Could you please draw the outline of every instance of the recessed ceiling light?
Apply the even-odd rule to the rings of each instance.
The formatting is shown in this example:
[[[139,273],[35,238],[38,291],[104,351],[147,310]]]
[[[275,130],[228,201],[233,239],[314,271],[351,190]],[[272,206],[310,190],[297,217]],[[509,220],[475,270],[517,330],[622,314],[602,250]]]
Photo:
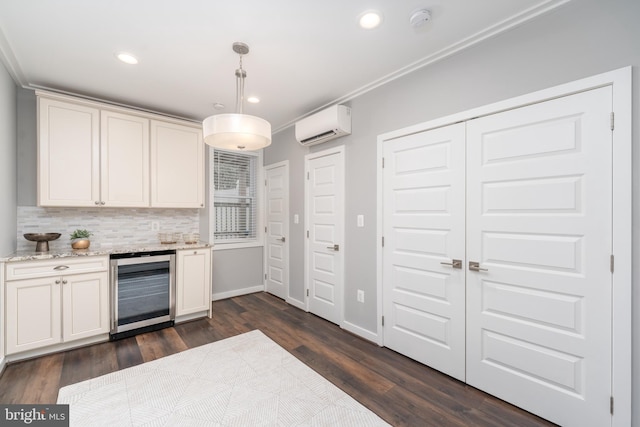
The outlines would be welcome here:
[[[254,96],[252,96],[247,98],[247,102],[256,104],[260,102],[260,99]]]
[[[372,29],[378,27],[382,21],[382,14],[377,11],[366,11],[360,15],[359,20],[359,25],[364,29]]]
[[[128,53],[118,53],[116,56],[119,60],[125,63],[129,64],[134,65],[138,63],[138,59],[132,55]]]

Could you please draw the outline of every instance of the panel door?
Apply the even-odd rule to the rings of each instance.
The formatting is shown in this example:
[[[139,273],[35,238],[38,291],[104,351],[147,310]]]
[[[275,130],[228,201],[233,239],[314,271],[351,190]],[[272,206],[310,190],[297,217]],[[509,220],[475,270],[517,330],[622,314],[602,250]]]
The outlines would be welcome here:
[[[7,354],[11,354],[56,344],[61,342],[61,302],[60,291],[61,281],[57,278],[48,277],[36,279],[12,281],[6,282],[6,314],[7,318],[6,341],[6,348]]]
[[[152,207],[182,208],[199,208],[204,207],[204,144],[200,128],[192,127],[152,120],[151,127],[151,203]]]
[[[149,207],[149,119],[107,111],[101,111],[101,204],[114,207]]]
[[[383,193],[384,214],[383,283],[384,345],[401,353],[463,381],[465,376],[465,271],[462,267],[465,261],[465,173],[464,169],[465,125],[461,123],[442,128],[403,137],[386,143],[384,148]]]
[[[343,316],[344,271],[344,155],[342,151],[325,154],[317,153],[307,158],[307,209],[308,226],[307,269],[308,303],[309,311],[336,324],[341,324]]]
[[[177,252],[176,283],[176,315],[178,316],[206,311],[210,310],[211,300],[211,249],[197,249],[195,250],[183,250]]]
[[[272,167],[266,167],[266,227],[267,231],[265,256],[266,260],[266,291],[280,298],[284,299],[288,298],[289,282],[289,243],[288,239],[289,207],[289,201],[288,164],[282,164]]]
[[[467,383],[563,426],[610,426],[612,285],[610,269],[612,213],[612,172],[610,116],[612,95],[610,86],[470,121],[467,128],[468,260],[478,262],[483,271],[467,271]]]
[[[63,340],[66,342],[108,333],[110,316],[109,305],[109,284],[107,272],[63,276],[60,280],[62,285],[63,329]]]
[[[38,98],[39,117],[38,138],[38,205],[43,206],[94,206],[100,203],[100,174],[99,131],[100,119],[99,110],[81,105],[42,98]]]

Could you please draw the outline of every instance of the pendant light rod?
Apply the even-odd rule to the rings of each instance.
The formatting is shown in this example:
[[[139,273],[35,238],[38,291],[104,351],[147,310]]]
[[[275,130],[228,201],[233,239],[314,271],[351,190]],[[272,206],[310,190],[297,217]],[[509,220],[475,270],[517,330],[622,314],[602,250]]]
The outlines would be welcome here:
[[[203,138],[205,143],[216,148],[230,150],[257,150],[271,145],[271,124],[264,119],[251,115],[243,114],[244,92],[244,82],[246,73],[242,66],[242,59],[249,51],[249,46],[241,42],[235,42],[232,47],[234,52],[240,55],[240,65],[236,72],[236,113],[220,114],[210,116],[203,120]]]
[[[236,80],[236,112],[239,114],[243,114],[244,95],[244,80],[246,77],[246,71],[242,67],[242,63],[243,55],[249,54],[249,47],[247,44],[240,42],[234,42],[232,47],[234,52],[238,54],[240,58],[239,61],[239,68],[235,70]]]

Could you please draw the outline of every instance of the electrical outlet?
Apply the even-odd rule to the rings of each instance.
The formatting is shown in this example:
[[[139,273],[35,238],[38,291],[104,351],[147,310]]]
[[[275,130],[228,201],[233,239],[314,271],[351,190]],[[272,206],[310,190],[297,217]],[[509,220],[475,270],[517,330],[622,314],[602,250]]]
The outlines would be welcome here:
[[[154,231],[159,231],[160,226],[158,221],[152,221],[151,224],[151,230]]]
[[[357,290],[357,301],[361,303],[364,303],[364,291],[362,290]]]

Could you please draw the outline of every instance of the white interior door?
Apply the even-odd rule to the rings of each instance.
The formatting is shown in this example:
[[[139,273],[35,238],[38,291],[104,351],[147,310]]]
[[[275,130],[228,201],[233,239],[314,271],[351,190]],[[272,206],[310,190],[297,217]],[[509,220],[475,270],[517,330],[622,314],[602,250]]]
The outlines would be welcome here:
[[[612,94],[610,86],[469,121],[467,127],[467,260],[477,262],[482,270],[467,272],[467,383],[563,426],[610,426],[612,297],[610,268],[612,216],[612,141],[610,125]]]
[[[289,211],[289,170],[288,163],[284,162],[266,167],[266,247],[265,254],[266,260],[265,264],[266,268],[265,279],[266,291],[280,298],[284,299],[288,298],[289,282],[289,243],[288,239]]]
[[[465,189],[465,124],[461,123],[442,128],[410,135],[386,143],[384,149],[383,191],[384,205],[383,291],[384,345],[401,353],[463,381],[465,377]]]
[[[306,221],[308,233],[306,249],[306,269],[308,297],[307,301],[309,311],[336,324],[342,324],[343,315],[344,268],[344,148],[340,148],[311,154],[306,157],[307,184],[306,189]]]

